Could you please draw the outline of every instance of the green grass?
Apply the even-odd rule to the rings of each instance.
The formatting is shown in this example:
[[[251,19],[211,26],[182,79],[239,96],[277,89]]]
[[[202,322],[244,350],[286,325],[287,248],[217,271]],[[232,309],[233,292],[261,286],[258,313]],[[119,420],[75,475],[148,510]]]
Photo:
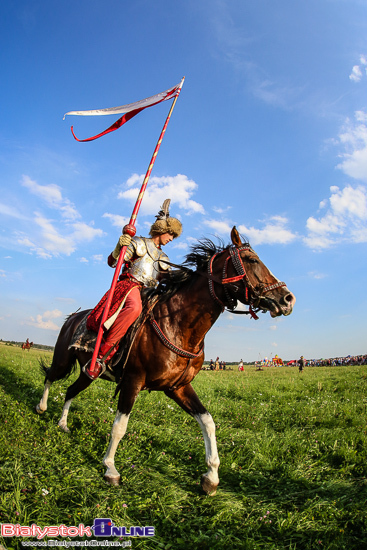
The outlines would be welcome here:
[[[51,525],[92,525],[95,517],[110,517],[117,526],[153,525],[156,533],[154,538],[132,540],[132,548],[178,550],[195,549],[239,549],[256,550],[307,549],[353,550],[367,547],[367,489],[366,482],[367,429],[366,425],[367,373],[365,366],[306,368],[302,375],[296,368],[270,368],[260,372],[248,367],[243,374],[236,371],[202,371],[194,381],[194,387],[216,422],[218,447],[221,461],[219,493],[213,497],[204,496],[200,486],[200,477],[206,470],[203,439],[198,424],[161,393],[141,393],[132,412],[126,436],[121,442],[116,455],[116,466],[121,474],[121,486],[112,488],[103,481],[104,468],[102,463],[115,413],[114,384],[99,380],[73,402],[69,416],[70,433],[66,434],[57,427],[66,389],[74,378],[55,384],[51,387],[48,411],[41,417],[32,412],[43,391],[43,378],[37,365],[40,355],[51,361],[51,353],[35,350],[24,352],[18,348],[0,345],[0,488],[0,523]],[[21,539],[0,538],[6,549],[19,548]]]

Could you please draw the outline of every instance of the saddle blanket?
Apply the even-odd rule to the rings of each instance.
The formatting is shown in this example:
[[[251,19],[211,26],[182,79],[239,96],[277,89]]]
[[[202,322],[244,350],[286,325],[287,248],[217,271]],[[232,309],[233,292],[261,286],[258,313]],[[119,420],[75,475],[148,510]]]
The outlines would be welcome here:
[[[97,337],[97,333],[93,331],[87,329],[87,320],[90,313],[89,311],[80,323],[74,334],[73,338],[70,344],[68,349],[74,348],[79,349],[83,351],[89,352],[93,352],[94,350]]]

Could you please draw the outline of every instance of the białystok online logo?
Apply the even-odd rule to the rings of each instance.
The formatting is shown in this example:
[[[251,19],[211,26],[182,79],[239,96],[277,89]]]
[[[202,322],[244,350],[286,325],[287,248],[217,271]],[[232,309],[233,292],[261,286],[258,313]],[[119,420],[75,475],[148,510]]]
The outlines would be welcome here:
[[[128,537],[150,537],[155,535],[155,529],[151,526],[133,526],[129,528],[123,527],[117,527],[110,518],[97,518],[91,527],[81,524],[77,527],[73,526],[69,527],[63,524],[58,526],[46,526],[43,528],[35,524],[28,526],[22,526],[18,524],[0,524],[1,528],[0,532],[2,537],[35,537],[39,540],[47,536],[52,537],[58,536],[63,537],[81,537],[85,536],[90,537],[107,537],[111,536]]]
[[[154,536],[155,532],[154,527],[150,526],[139,527],[137,526],[128,528],[124,527],[116,527],[110,518],[99,518],[94,520],[94,523],[92,527],[93,532],[96,537],[116,536],[125,537],[131,536],[140,537],[145,537]]]

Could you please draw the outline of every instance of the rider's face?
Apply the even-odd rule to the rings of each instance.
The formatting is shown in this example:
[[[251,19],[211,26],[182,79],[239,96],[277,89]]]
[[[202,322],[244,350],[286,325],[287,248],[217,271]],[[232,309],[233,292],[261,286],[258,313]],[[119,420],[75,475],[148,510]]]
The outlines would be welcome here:
[[[166,233],[159,235],[158,244],[161,246],[163,246],[172,241],[174,237],[169,233]]]

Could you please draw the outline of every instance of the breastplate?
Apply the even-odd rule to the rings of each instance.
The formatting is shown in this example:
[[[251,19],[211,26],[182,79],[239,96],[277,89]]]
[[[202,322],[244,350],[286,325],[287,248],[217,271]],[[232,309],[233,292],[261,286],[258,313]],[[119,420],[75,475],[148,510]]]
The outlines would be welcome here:
[[[137,244],[136,251],[139,257],[131,263],[128,272],[136,279],[147,287],[153,287],[157,286],[160,269],[167,269],[169,266],[163,264],[162,259],[169,259],[164,253],[155,246],[151,239],[145,239],[141,238]]]

